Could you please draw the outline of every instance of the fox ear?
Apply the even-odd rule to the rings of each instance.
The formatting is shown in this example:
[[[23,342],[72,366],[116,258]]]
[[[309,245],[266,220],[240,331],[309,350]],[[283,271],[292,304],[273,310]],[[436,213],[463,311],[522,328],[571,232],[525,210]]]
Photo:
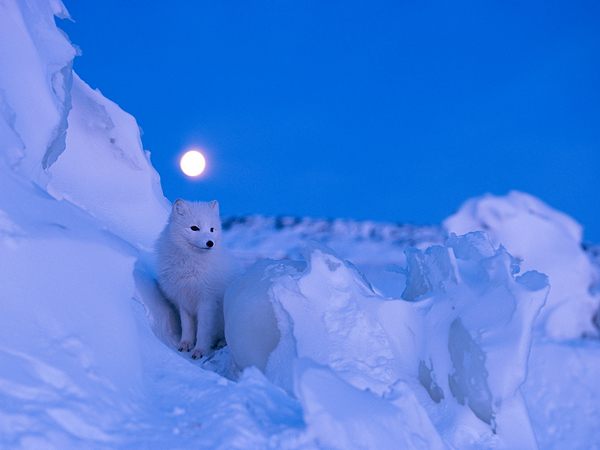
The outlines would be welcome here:
[[[188,213],[188,208],[184,200],[180,199],[177,199],[173,205],[173,213],[177,213],[179,215],[184,215],[187,211]]]
[[[214,209],[216,209],[218,212],[219,205],[217,201],[215,200],[210,202],[209,201],[209,206]]]

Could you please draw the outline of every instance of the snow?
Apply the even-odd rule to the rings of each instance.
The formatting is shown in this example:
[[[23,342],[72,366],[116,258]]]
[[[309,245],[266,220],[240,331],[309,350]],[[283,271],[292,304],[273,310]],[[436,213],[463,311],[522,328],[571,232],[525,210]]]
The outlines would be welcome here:
[[[104,222],[112,232],[146,250],[152,250],[156,236],[165,226],[171,207],[162,194],[159,177],[151,165],[148,152],[144,152],[137,123],[132,116],[122,111],[117,105],[103,97],[99,91],[94,91],[73,72],[73,85],[71,91],[72,105],[66,142],[68,150],[48,169],[51,179],[47,187],[50,194],[59,199],[65,198]],[[115,178],[121,182],[114,183]]]
[[[225,298],[226,336],[233,362],[240,368],[253,365],[264,369],[267,378],[299,398],[305,412],[315,406],[304,401],[302,377],[296,373],[298,364],[320,365],[318,373],[333,372],[325,376],[327,383],[348,384],[362,392],[366,390],[381,397],[400,381],[412,388],[411,395],[421,400],[402,415],[407,427],[424,442],[432,435],[431,427],[419,434],[410,420],[415,410],[421,417],[428,410],[439,440],[464,448],[535,448],[535,439],[519,387],[525,381],[533,322],[546,298],[549,288],[546,275],[531,271],[515,277],[515,260],[502,248],[495,251],[483,233],[471,233],[461,237],[451,236],[445,246],[430,247],[424,252],[411,248],[404,299],[392,300],[375,293],[367,280],[354,266],[319,244],[310,244],[305,251],[306,265],[293,261],[262,261],[233,283]],[[353,419],[334,426],[344,434],[352,432],[355,420],[368,421],[373,412],[359,407]],[[338,402],[319,404],[319,414],[339,416]],[[372,448],[394,448],[379,443]],[[424,396],[423,387],[429,394],[429,400]]]
[[[0,60],[2,64],[0,71],[0,102],[3,119],[2,130],[6,140],[2,147],[2,155],[11,168],[44,187],[49,177],[45,171],[58,157],[63,150],[66,136],[67,116],[70,110],[70,88],[72,77],[72,62],[76,52],[54,23],[53,15],[64,17],[69,16],[61,2],[10,2],[0,5]]]
[[[524,270],[537,269],[550,277],[552,287],[546,304],[540,316],[539,326],[544,328],[546,333],[557,339],[572,339],[585,335],[599,337],[598,330],[593,323],[593,318],[600,305],[600,295],[591,293],[591,289],[600,279],[589,258],[582,249],[582,227],[575,220],[563,213],[552,208],[533,196],[515,190],[503,197],[489,195],[468,200],[457,213],[444,221],[444,225],[449,231],[459,234],[477,230],[485,231],[494,245],[502,244],[516,258],[521,260],[520,265]]]
[[[381,397],[367,390],[359,390],[346,383],[328,368],[317,365],[312,360],[305,358],[300,360],[296,366],[296,386],[295,391],[302,405],[309,436],[325,448],[360,448],[385,449],[400,448],[443,449],[444,445],[434,429],[425,412],[409,389],[399,385],[392,401]]]
[[[442,226],[421,227],[338,220],[250,217],[224,220],[224,239],[248,270],[228,290],[225,309],[228,346],[197,362],[175,351],[180,331],[177,315],[156,288],[153,243],[166,222],[170,205],[163,197],[158,176],[142,146],[136,120],[87,85],[71,70],[77,51],[54,24],[53,15],[69,17],[61,1],[3,1],[0,9],[0,449],[225,448],[339,449],[364,448],[466,449],[471,448],[600,449],[600,387],[600,347],[591,317],[598,312],[598,250],[581,251],[581,228],[570,218],[524,193],[472,199]]]

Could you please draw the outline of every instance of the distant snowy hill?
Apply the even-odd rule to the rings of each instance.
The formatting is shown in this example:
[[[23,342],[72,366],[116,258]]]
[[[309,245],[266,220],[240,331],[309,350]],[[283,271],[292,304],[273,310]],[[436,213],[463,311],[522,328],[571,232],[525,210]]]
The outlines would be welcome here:
[[[397,449],[600,449],[600,424],[599,256],[598,245],[581,246],[581,229],[573,219],[524,193],[469,199],[457,213],[438,226],[395,225],[353,221],[260,217],[224,218],[225,241],[248,270],[227,291],[226,328],[228,346],[197,362],[176,351],[179,330],[178,315],[155,287],[153,243],[168,219],[170,204],[162,195],[159,178],[142,146],[136,120],[86,84],[71,69],[76,52],[55,24],[53,16],[69,16],[60,0],[10,1],[0,3],[0,449]]]

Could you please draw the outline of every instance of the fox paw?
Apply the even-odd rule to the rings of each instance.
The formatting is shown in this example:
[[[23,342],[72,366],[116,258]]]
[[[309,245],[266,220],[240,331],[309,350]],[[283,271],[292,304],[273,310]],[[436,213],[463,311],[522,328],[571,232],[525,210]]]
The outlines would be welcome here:
[[[194,349],[191,356],[193,360],[199,359],[203,356],[203,352],[202,351],[198,349]]]
[[[193,347],[192,343],[187,341],[182,341],[179,343],[178,350],[179,352],[183,352],[184,351],[189,352]]]

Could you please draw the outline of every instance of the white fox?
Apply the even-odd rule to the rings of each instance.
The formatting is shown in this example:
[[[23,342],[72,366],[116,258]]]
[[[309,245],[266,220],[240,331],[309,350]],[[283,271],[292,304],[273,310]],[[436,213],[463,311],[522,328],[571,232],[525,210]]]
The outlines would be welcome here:
[[[222,231],[217,200],[208,203],[200,202],[189,202],[179,199],[174,202],[170,220],[156,242],[158,283],[165,296],[178,308],[181,320],[182,336],[178,347],[178,351],[192,351],[192,358],[197,359],[209,353],[220,341],[224,340],[223,301],[225,291],[229,283],[242,273],[241,267],[224,246],[221,239]]]

